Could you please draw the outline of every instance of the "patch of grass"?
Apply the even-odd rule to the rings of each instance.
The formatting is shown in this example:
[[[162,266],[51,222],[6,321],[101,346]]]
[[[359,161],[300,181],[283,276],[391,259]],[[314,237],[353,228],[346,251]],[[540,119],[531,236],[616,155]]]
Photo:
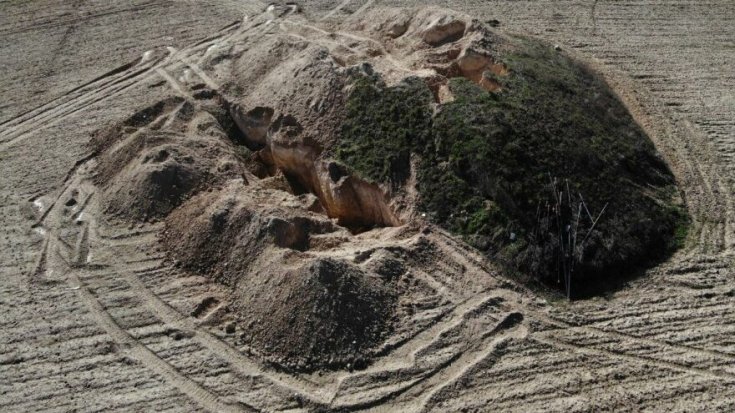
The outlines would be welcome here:
[[[560,256],[572,252],[578,259],[572,282],[588,286],[624,274],[663,257],[684,243],[689,223],[686,211],[674,201],[677,191],[672,174],[647,137],[603,81],[586,68],[547,45],[523,38],[513,38],[511,50],[500,57],[510,70],[510,75],[497,78],[503,90],[490,94],[465,78],[452,79],[449,86],[456,99],[431,112],[432,94],[420,79],[409,79],[397,87],[386,87],[378,78],[359,77],[348,101],[347,117],[336,153],[339,160],[373,181],[401,185],[410,173],[409,159],[412,152],[422,157],[417,178],[422,207],[433,221],[462,236],[506,266],[510,273],[521,273],[549,283],[559,277]],[[565,252],[565,244],[571,245],[572,233],[561,230],[576,219],[582,200],[586,206],[587,226],[572,226],[586,242]],[[557,206],[558,191],[563,191],[565,209]],[[604,208],[604,212],[596,225],[590,224]]]
[[[347,115],[342,131],[342,138],[336,150],[337,158],[367,179],[377,182],[390,182],[401,185],[408,178],[410,171],[410,154],[429,140],[432,110],[429,105],[432,99],[431,93],[420,79],[412,78],[395,87],[388,88],[377,79],[369,77],[360,77],[355,82],[351,96],[347,104]]]
[[[677,250],[685,247],[689,236],[689,231],[691,224],[691,220],[685,209],[679,206],[672,206],[670,212],[675,218],[675,225],[673,237],[670,241],[669,246],[670,250]]]

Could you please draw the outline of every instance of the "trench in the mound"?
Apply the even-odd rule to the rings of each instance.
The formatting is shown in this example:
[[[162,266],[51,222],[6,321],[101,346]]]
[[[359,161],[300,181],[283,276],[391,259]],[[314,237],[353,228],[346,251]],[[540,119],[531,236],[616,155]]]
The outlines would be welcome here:
[[[309,144],[297,139],[273,139],[273,134],[291,137],[300,133],[302,128],[297,119],[289,115],[274,117],[274,109],[267,107],[256,107],[246,112],[242,111],[236,106],[224,100],[224,106],[229,116],[223,126],[229,138],[237,145],[246,149],[249,155],[249,160],[258,165],[253,172],[259,178],[263,179],[282,173],[289,185],[292,194],[297,195],[312,193],[319,201],[320,207],[315,209],[336,220],[338,224],[356,234],[378,227],[400,226],[402,223],[390,205],[389,198],[380,186],[365,180],[355,175],[346,167],[336,162],[321,158],[321,149],[315,144]]]

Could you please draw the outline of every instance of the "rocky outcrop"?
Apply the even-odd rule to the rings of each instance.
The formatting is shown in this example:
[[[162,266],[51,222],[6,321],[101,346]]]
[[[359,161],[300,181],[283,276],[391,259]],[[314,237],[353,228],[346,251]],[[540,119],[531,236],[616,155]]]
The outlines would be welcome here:
[[[507,67],[501,63],[496,63],[492,56],[476,50],[470,46],[463,49],[456,61],[456,64],[462,76],[472,81],[482,87],[486,90],[492,92],[498,91],[501,87],[500,83],[492,77],[497,76],[505,76],[509,73]]]

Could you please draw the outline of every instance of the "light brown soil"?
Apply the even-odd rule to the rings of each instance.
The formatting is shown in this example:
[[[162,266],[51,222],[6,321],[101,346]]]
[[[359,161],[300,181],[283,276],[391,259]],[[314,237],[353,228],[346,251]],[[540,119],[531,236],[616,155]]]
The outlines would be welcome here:
[[[3,97],[0,125],[0,188],[2,231],[0,349],[0,408],[4,411],[160,411],[374,410],[379,411],[731,411],[735,409],[734,283],[735,219],[734,158],[735,120],[734,29],[735,10],[730,2],[574,2],[460,1],[451,6],[480,19],[498,19],[504,30],[528,32],[550,40],[598,66],[655,141],[676,174],[695,222],[685,250],[608,297],[572,303],[547,301],[505,280],[475,251],[417,218],[410,225],[375,229],[357,234],[344,230],[310,236],[309,248],[285,248],[313,263],[276,276],[286,281],[301,280],[309,289],[292,282],[283,291],[298,296],[301,307],[319,301],[319,265],[353,265],[336,284],[351,282],[389,305],[395,300],[399,320],[386,321],[381,309],[358,310],[390,326],[388,339],[371,349],[378,355],[364,370],[324,370],[320,374],[288,372],[275,359],[266,364],[258,353],[270,336],[262,325],[243,335],[243,325],[236,321],[228,283],[216,283],[168,260],[159,242],[164,223],[119,225],[103,219],[105,196],[94,176],[99,170],[87,143],[95,131],[130,117],[138,110],[173,97],[192,103],[201,85],[214,90],[231,75],[226,63],[273,36],[297,36],[337,52],[343,49],[376,53],[362,34],[345,33],[342,25],[375,11],[381,1],[307,2],[303,16],[253,2],[151,2],[136,6],[126,2],[13,2],[1,5]],[[281,193],[283,203],[308,210],[314,201],[288,193],[289,186],[277,177],[257,181],[262,194]],[[261,301],[259,285],[238,299],[279,320],[294,314]],[[402,58],[380,50],[386,67],[412,70]],[[280,331],[295,343],[301,330]],[[365,273],[381,274],[381,288]],[[327,220],[318,212],[312,212],[314,221]],[[389,5],[414,5],[407,0]]]

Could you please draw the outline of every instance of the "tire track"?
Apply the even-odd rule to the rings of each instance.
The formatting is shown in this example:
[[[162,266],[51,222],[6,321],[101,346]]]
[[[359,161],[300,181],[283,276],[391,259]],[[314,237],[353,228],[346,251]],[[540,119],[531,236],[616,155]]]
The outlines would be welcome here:
[[[331,397],[325,390],[285,374],[265,372],[253,362],[243,355],[237,350],[202,328],[198,327],[192,319],[180,313],[147,288],[135,274],[127,273],[122,276],[131,287],[161,321],[180,330],[195,332],[193,339],[213,353],[220,356],[241,373],[248,376],[262,377],[279,387],[293,393],[304,395],[312,402],[319,405],[326,405]]]
[[[415,336],[407,343],[397,349],[390,359],[382,359],[365,371],[348,376],[340,380],[339,387],[330,405],[334,409],[345,409],[352,410],[370,407],[389,400],[408,391],[421,384],[422,388],[430,390],[434,387],[422,383],[429,378],[438,375],[442,377],[449,375],[445,370],[455,364],[457,360],[466,362],[472,352],[466,349],[460,351],[445,361],[433,366],[423,368],[427,371],[421,374],[421,368],[407,378],[386,388],[378,386],[372,387],[365,391],[349,392],[351,382],[375,375],[381,377],[376,382],[386,381],[386,375],[403,376],[407,371],[418,367],[422,359],[428,359],[433,355],[431,347],[440,343],[441,338],[452,332],[461,330],[465,326],[470,315],[480,310],[489,303],[494,302],[498,297],[492,296],[479,296],[469,300],[456,307],[449,318],[441,322],[436,323]],[[498,323],[495,328],[481,338],[481,342],[497,330]],[[471,342],[473,338],[467,336],[467,341]],[[450,371],[457,368],[453,367]]]
[[[76,23],[85,22],[90,20],[122,13],[145,11],[150,8],[161,7],[155,2],[148,2],[150,3],[134,6],[136,7],[118,9],[106,12],[95,13],[91,13],[76,17],[72,19],[64,19],[52,18],[52,20],[44,21],[26,26],[18,30],[0,30],[0,35],[4,36],[15,35],[32,31],[36,31],[42,29],[49,29],[68,26]]]
[[[419,380],[414,380],[403,387],[396,389],[376,400],[365,400],[351,405],[341,404],[333,405],[333,409],[347,409],[351,410],[368,409],[374,407],[381,409],[389,406],[393,409],[409,412],[424,411],[436,395],[453,385],[479,364],[498,351],[504,344],[513,339],[522,339],[526,337],[527,331],[515,314],[511,313],[495,323],[493,327],[481,333],[479,337],[465,336],[462,341],[461,350],[454,354],[447,360],[432,368],[425,374],[419,376]],[[461,318],[466,318],[467,313]]]
[[[735,374],[694,367],[687,366],[676,363],[660,360],[652,357],[631,355],[622,352],[586,347],[581,346],[565,342],[555,338],[544,337],[538,334],[532,334],[529,338],[540,343],[554,347],[565,349],[577,353],[585,354],[600,357],[608,357],[628,361],[636,364],[641,362],[651,364],[661,368],[680,371],[691,374],[700,375],[714,379],[725,379],[729,381],[735,380]]]
[[[170,54],[166,57],[152,60],[139,59],[139,64],[119,75],[115,70],[112,78],[107,83],[89,85],[95,87],[61,103],[57,103],[57,99],[43,106],[41,110],[11,127],[0,132],[0,153],[26,138],[31,130],[53,126],[61,120],[92,105],[116,96],[130,87],[146,81],[159,69],[172,69],[182,63],[174,63],[174,67],[168,66],[181,55],[186,56],[197,52],[210,46],[229,32],[239,27],[242,23],[227,26],[225,30],[220,31],[217,36],[213,36],[209,41],[185,48]]]
[[[573,326],[564,322],[541,314],[537,312],[529,312],[533,317],[539,320],[554,326],[564,331],[580,331],[599,336],[615,339],[631,341],[646,346],[662,348],[675,352],[681,352],[685,354],[692,354],[701,356],[705,358],[716,358],[726,363],[735,363],[735,356],[726,353],[689,346],[669,343],[664,341],[637,336],[592,326]],[[670,362],[651,357],[646,357],[634,355],[630,355],[621,350],[618,354],[622,357],[635,358],[639,358],[656,363],[664,363],[661,365],[674,365],[680,368],[690,368],[684,365]],[[716,371],[704,368],[694,368],[698,373],[705,374],[710,373],[719,377],[728,377],[735,378],[735,374]],[[531,338],[543,337],[545,339],[561,341],[557,339],[545,337],[549,335],[559,334],[560,330],[547,330],[534,333]],[[604,352],[607,350],[599,350]]]
[[[323,21],[328,19],[332,17],[332,16],[340,11],[352,1],[353,0],[345,0],[336,7],[320,18]]]
[[[113,81],[118,78],[123,76],[132,69],[141,63],[141,59],[137,59],[110,71],[88,82],[82,84],[72,89],[60,96],[44,104],[6,120],[0,123],[0,127],[5,126],[14,126],[25,121],[30,117],[37,116],[35,113],[42,111],[47,107],[52,108],[58,105],[60,101],[76,92],[89,88],[94,88],[97,83],[104,85]]]
[[[244,412],[249,411],[239,406],[235,406],[223,403],[218,397],[197,383],[185,376],[145,346],[138,342],[126,331],[119,326],[80,278],[75,271],[70,271],[70,277],[72,288],[76,289],[80,297],[85,304],[91,316],[99,326],[106,331],[109,336],[117,342],[123,352],[138,360],[142,365],[160,375],[202,407],[212,412]]]
[[[169,85],[174,91],[179,96],[184,98],[191,103],[196,104],[196,101],[191,94],[187,91],[183,85],[182,85],[176,80],[163,68],[157,68],[156,71]]]
[[[216,395],[178,370],[146,346],[134,338],[130,333],[120,326],[106,309],[85,281],[87,279],[101,280],[97,276],[88,270],[86,263],[90,249],[90,227],[97,224],[93,216],[86,220],[78,236],[74,247],[67,246],[70,259],[65,258],[59,249],[65,245],[54,240],[64,241],[56,235],[65,225],[73,225],[81,221],[73,219],[70,221],[56,205],[49,207],[48,219],[51,221],[45,226],[47,233],[47,240],[36,270],[36,279],[41,271],[49,273],[58,272],[60,280],[65,282],[71,290],[75,290],[87,309],[90,317],[118,346],[120,352],[134,358],[143,366],[160,376],[204,409],[214,412],[236,412],[257,411],[244,405],[233,405],[225,403]],[[60,197],[83,186],[81,176],[74,176],[62,191]],[[91,200],[95,192],[90,192],[84,201]],[[101,284],[97,289],[104,289]]]
[[[184,63],[197,75],[202,79],[209,88],[215,91],[219,91],[219,85],[200,68],[199,65],[193,62],[188,58],[183,56],[179,59]]]
[[[142,365],[161,376],[199,405],[212,412],[237,412],[258,411],[243,405],[233,405],[222,402],[219,397],[185,375],[136,339],[128,332],[120,326],[97,298],[83,279],[100,279],[84,269],[90,249],[90,225],[95,225],[93,219],[92,222],[86,223],[79,236],[75,247],[72,253],[74,260],[71,265],[66,265],[65,271],[68,275],[68,282],[72,289],[76,290],[96,323],[119,345],[123,352],[138,360]]]
[[[478,345],[478,352],[466,352],[445,372],[443,376],[434,381],[435,384],[430,381],[428,385],[431,389],[422,399],[418,404],[417,411],[427,411],[440,393],[452,386],[458,385],[458,381],[462,378],[467,376],[470,371],[493,355],[509,341],[515,339],[525,339],[528,334],[526,327],[521,327],[512,331],[506,332],[493,340],[483,350],[483,345]]]
[[[375,1],[376,0],[368,0],[366,3],[353,13],[350,17],[358,16],[370,7],[372,6]]]
[[[53,103],[46,109],[16,125],[3,130],[0,134],[0,151],[20,141],[26,133],[34,129],[51,126],[57,121],[89,106],[99,100],[99,95],[108,93],[110,98],[136,83],[135,79],[148,72],[158,62],[154,60],[140,67],[136,65],[134,70],[126,71],[123,75],[115,77],[108,82],[101,85],[61,103]]]

